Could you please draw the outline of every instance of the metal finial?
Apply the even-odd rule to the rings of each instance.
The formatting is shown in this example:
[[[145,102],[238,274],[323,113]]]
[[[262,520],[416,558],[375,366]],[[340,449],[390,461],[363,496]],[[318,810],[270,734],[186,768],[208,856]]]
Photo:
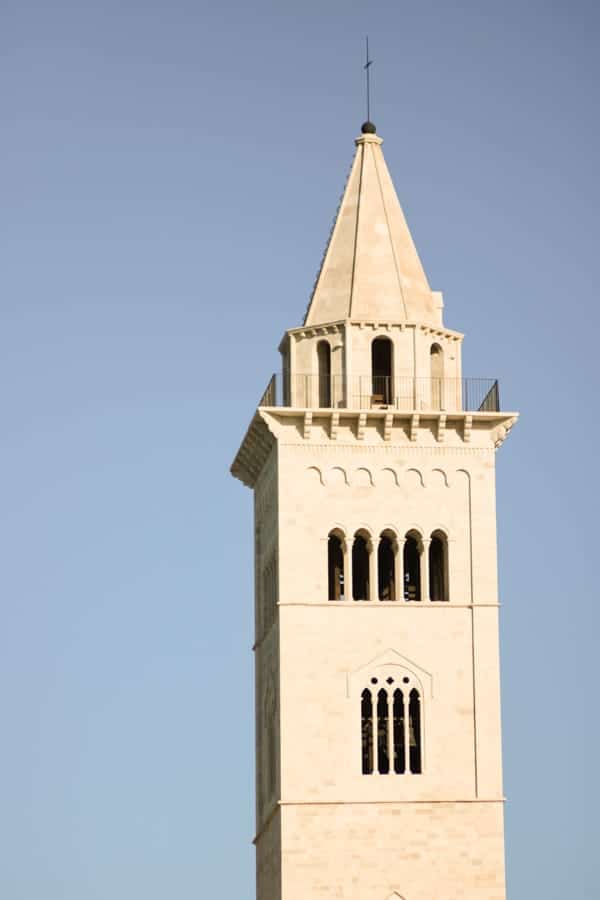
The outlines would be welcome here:
[[[366,88],[367,110],[367,123],[370,123],[370,68],[374,61],[370,59],[369,52],[369,40],[367,35],[366,40],[366,62],[363,68],[366,72]]]

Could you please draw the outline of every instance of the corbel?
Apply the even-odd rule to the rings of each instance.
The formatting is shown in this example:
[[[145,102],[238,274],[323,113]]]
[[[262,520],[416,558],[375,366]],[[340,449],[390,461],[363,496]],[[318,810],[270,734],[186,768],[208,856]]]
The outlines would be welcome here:
[[[365,412],[361,412],[358,419],[357,440],[363,440],[365,435],[366,426],[366,422],[367,416]]]
[[[312,422],[312,411],[308,410],[304,412],[303,429],[303,436],[304,440],[308,440],[310,438]]]
[[[440,414],[438,419],[437,428],[437,441],[440,443],[444,442],[445,438],[446,424],[447,418],[446,414]]]
[[[410,428],[410,441],[414,443],[417,439],[420,418],[419,414],[414,413],[411,417]]]
[[[465,443],[469,443],[471,439],[472,425],[473,419],[472,415],[465,415],[464,421],[463,434],[463,439]]]
[[[339,420],[340,414],[336,411],[331,414],[330,427],[330,440],[337,440],[339,424]]]
[[[392,433],[393,417],[393,413],[386,413],[384,421],[384,441],[389,442],[391,439]]]

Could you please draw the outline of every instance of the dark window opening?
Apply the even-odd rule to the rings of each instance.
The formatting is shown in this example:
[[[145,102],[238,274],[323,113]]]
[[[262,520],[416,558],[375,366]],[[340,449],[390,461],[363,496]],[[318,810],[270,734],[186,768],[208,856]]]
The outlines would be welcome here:
[[[317,346],[318,372],[319,407],[324,408],[331,408],[331,349],[330,344],[326,341],[320,341]]]
[[[378,592],[379,600],[384,601],[395,601],[395,563],[393,545],[392,541],[389,537],[384,535],[380,540],[378,550]]]
[[[448,597],[447,584],[447,545],[445,537],[439,534],[433,534],[429,549],[430,598],[434,602],[447,601]]]
[[[404,774],[406,767],[405,742],[404,699],[402,690],[396,689],[393,696],[393,732],[394,754],[394,772],[398,774]]]
[[[366,689],[362,692],[361,701],[361,739],[362,761],[362,774],[373,774],[373,726],[372,717],[373,713],[371,692]]]
[[[369,553],[366,539],[361,535],[357,535],[354,540],[352,550],[352,579],[353,599],[363,601],[369,599]]]
[[[377,740],[378,762],[378,770],[380,774],[388,774],[390,769],[389,758],[389,738],[388,727],[389,723],[388,714],[388,698],[387,693],[383,688],[379,692],[377,702]]]
[[[337,534],[330,534],[328,540],[328,599],[333,602],[344,598],[344,560],[342,540]]]
[[[421,601],[421,593],[420,560],[419,544],[417,538],[410,534],[406,539],[404,546],[403,558],[404,566],[404,599],[408,601]]]
[[[380,337],[373,341],[371,350],[372,360],[372,405],[389,405],[393,400],[393,382],[392,373],[393,369],[392,358],[392,343],[388,338]]]
[[[439,344],[432,344],[430,351],[431,392],[431,403],[433,409],[440,409],[443,405],[443,351]]]
[[[418,690],[414,689],[410,691],[409,706],[409,737],[410,749],[409,747],[410,769],[411,773],[420,774],[422,770],[421,749],[421,734],[420,699]]]

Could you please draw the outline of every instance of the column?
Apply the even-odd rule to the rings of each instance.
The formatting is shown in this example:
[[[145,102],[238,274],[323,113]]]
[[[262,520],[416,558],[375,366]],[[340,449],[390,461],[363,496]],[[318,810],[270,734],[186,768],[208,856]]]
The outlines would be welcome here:
[[[405,538],[394,541],[393,545],[394,559],[394,597],[396,601],[404,601],[404,550]]]
[[[421,590],[421,601],[430,602],[429,568],[429,555],[430,539],[424,539],[421,543],[420,566]]]
[[[369,540],[367,544],[367,548],[369,555],[369,601],[378,601],[378,548],[376,543],[371,540]]]
[[[345,538],[342,542],[342,549],[344,564],[344,591],[343,600],[352,600],[352,561],[351,546]]]

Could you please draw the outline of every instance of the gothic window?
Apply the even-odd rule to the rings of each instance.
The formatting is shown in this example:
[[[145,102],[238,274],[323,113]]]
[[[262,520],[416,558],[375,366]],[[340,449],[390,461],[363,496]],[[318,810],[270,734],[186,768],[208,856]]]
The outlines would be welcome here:
[[[393,402],[393,346],[391,340],[385,337],[378,337],[373,341],[371,346],[372,368],[372,405],[387,405]]]
[[[328,541],[328,599],[331,601],[344,600],[344,550],[343,537],[337,532],[333,531],[329,534]]]
[[[420,554],[420,536],[414,532],[409,532],[406,537],[403,553],[404,587],[404,599],[408,601],[421,601],[421,595]]]
[[[397,774],[404,774],[406,767],[405,734],[405,718],[404,695],[401,689],[397,688],[393,694],[393,714],[394,772]]]
[[[380,539],[378,549],[378,596],[380,601],[394,601],[396,598],[395,581],[395,566],[394,543],[394,536],[387,533],[383,533]]]
[[[363,690],[360,697],[361,735],[361,770],[363,774],[422,774],[421,690],[415,684],[414,676],[402,669],[392,675],[390,668],[383,675],[370,677],[370,687]]]
[[[377,698],[377,750],[378,770],[380,774],[388,774],[390,770],[388,750],[389,744],[389,720],[388,697],[386,690],[382,688],[378,693]]]
[[[354,539],[352,549],[352,595],[354,600],[364,601],[369,599],[369,542],[367,536],[358,532]]]
[[[332,404],[331,399],[331,347],[328,341],[322,339],[317,345],[318,379],[318,397],[319,407],[330,408]]]
[[[432,533],[429,549],[429,563],[430,597],[431,601],[448,601],[448,564],[447,541],[446,536],[441,532],[437,531]]]
[[[444,368],[443,351],[439,344],[433,343],[430,349],[431,394],[431,404],[433,409],[441,409],[443,406],[443,386]]]
[[[373,707],[371,691],[367,689],[362,691],[361,700],[361,738],[362,760],[362,774],[372,774],[373,770]]]
[[[409,700],[409,749],[410,771],[415,774],[420,774],[422,770],[421,765],[421,725],[420,702],[419,692],[414,688],[410,691]]]

